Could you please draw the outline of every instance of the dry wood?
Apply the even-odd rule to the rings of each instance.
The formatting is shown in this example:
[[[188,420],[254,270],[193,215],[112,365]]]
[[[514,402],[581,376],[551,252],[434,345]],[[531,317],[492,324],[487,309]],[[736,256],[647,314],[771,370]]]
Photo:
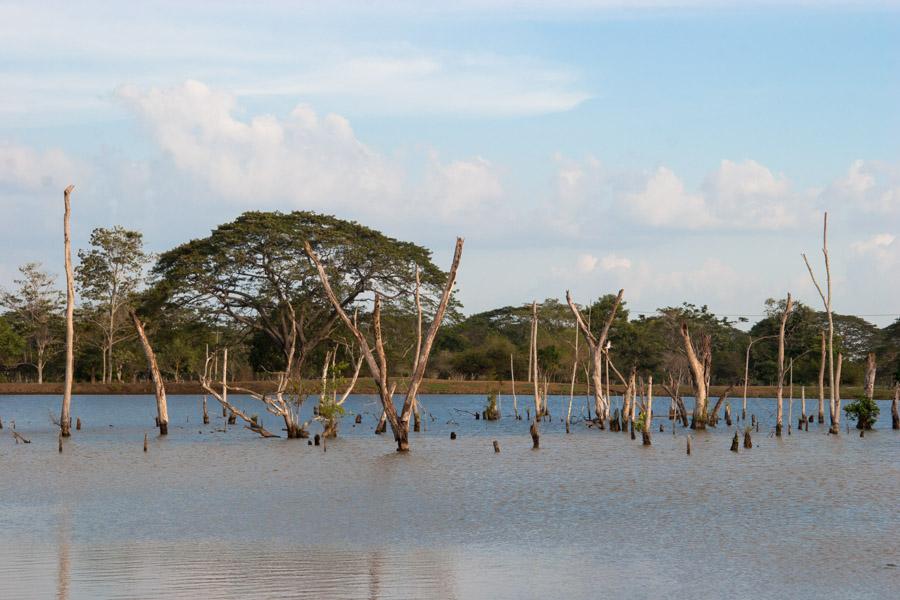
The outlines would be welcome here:
[[[747,397],[749,373],[749,366],[751,349],[754,344],[760,341],[777,337],[774,335],[767,336],[763,336],[755,339],[751,338],[746,349],[745,360],[745,368],[743,388],[743,393],[742,412],[741,419],[746,420]]]
[[[706,429],[709,376],[709,372],[711,364],[711,341],[709,335],[704,334],[701,338],[701,347],[699,352],[695,348],[688,329],[687,323],[682,322],[680,329],[688,361],[695,398],[695,404],[691,424],[691,429]]]
[[[776,408],[776,436],[781,436],[783,427],[783,396],[785,365],[784,366],[785,350],[785,334],[786,324],[793,307],[792,295],[788,292],[785,307],[780,317],[779,324],[777,363],[778,378],[776,392],[777,407]]]
[[[647,389],[647,399],[644,408],[645,415],[642,427],[642,444],[646,446],[651,446],[651,440],[652,418],[653,417],[652,408],[652,393],[653,381],[651,374],[648,378]]]
[[[409,423],[413,402],[423,379],[431,349],[449,303],[462,252],[463,242],[462,238],[457,238],[453,260],[436,314],[423,341],[419,354],[414,361],[415,368],[410,377],[406,398],[399,416],[396,410],[391,395],[393,389],[388,380],[388,367],[383,344],[381,326],[381,295],[376,293],[373,314],[374,352],[365,336],[351,320],[332,289],[323,265],[308,242],[305,245],[306,253],[315,265],[327,297],[342,320],[357,340],[379,392],[385,415],[391,426],[399,451],[407,451],[409,447]]]
[[[876,356],[874,352],[870,352],[867,356],[864,384],[864,392],[867,399],[872,400],[874,396],[874,391],[876,375]]]
[[[74,304],[75,300],[74,279],[71,256],[71,229],[70,225],[71,203],[71,194],[74,189],[74,185],[68,185],[64,191],[64,242],[66,285],[66,341],[65,378],[63,398],[60,417],[60,430],[63,437],[69,437],[71,426],[71,418],[70,414],[71,406],[72,389],[74,377]]]
[[[212,380],[212,365],[217,359],[216,354],[208,355],[205,362],[204,371],[200,378],[201,385],[205,392],[219,403],[222,407],[233,415],[240,418],[248,424],[250,429],[263,437],[280,437],[276,434],[273,434],[265,429],[262,424],[255,421],[243,411],[228,400],[227,369],[227,348],[223,350],[223,363],[221,387],[218,391]]]
[[[568,290],[566,292],[566,300],[576,320],[577,325],[581,330],[589,350],[592,363],[592,369],[591,373],[595,397],[595,413],[599,428],[603,430],[605,421],[609,416],[610,407],[608,397],[604,395],[604,390],[602,385],[603,361],[604,354],[608,351],[608,334],[622,300],[624,291],[620,289],[599,337],[593,335],[588,324],[584,319],[579,309],[574,303]]]
[[[822,250],[825,262],[827,295],[823,291],[816,278],[806,255],[802,254],[805,263],[811,278],[825,306],[828,323],[828,370],[831,398],[831,426],[830,433],[838,435],[840,422],[839,405],[836,395],[836,374],[834,360],[834,328],[832,306],[832,282],[830,270],[830,261],[827,243],[827,233],[828,215],[825,211],[823,222],[823,246]]]
[[[896,382],[895,385],[894,395],[891,406],[892,420],[892,429],[896,430],[900,429],[900,408],[897,407],[900,405],[900,382]]]
[[[518,412],[517,405],[517,398],[515,386],[514,362],[513,358],[513,354],[510,354],[510,369],[512,393],[513,399],[514,414],[516,420],[520,420],[520,416]]]
[[[166,392],[164,382],[160,372],[155,354],[144,329],[143,325],[135,311],[132,309],[128,309],[137,334],[146,357],[154,386],[158,414],[157,419],[160,435],[167,435],[168,420]]]
[[[837,361],[835,372],[834,389],[832,392],[834,399],[834,406],[832,418],[833,426],[831,432],[836,434],[839,433],[841,416],[841,398],[840,393],[841,377],[843,358],[842,353],[839,352],[837,356]]]
[[[827,354],[825,334],[824,330],[821,334],[821,355],[820,368],[818,380],[818,396],[819,400],[818,407],[818,423],[822,424],[825,422],[824,411],[824,403],[825,399],[824,386],[825,369]]]
[[[25,438],[21,434],[14,430],[11,431],[17,445],[20,441],[26,444],[30,444],[31,442],[30,440]]]
[[[723,404],[727,401],[728,397],[734,388],[733,383],[720,395],[716,403],[707,416],[707,424],[713,426],[717,425],[719,418],[719,412]]]

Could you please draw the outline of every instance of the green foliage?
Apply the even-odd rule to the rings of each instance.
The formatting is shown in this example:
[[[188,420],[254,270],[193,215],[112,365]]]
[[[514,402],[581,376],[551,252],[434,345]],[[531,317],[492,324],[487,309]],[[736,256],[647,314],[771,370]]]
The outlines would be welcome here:
[[[877,402],[866,397],[862,396],[853,401],[843,408],[848,416],[856,418],[857,422],[856,428],[869,430],[876,422],[880,412]]]

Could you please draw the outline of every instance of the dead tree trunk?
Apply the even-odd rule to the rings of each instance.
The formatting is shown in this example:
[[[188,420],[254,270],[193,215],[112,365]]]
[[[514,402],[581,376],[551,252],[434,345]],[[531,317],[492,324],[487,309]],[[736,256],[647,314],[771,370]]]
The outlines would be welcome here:
[[[652,412],[652,385],[653,387],[652,375],[648,376],[647,395],[647,400],[645,408],[645,414],[642,427],[642,445],[647,446],[651,446],[651,434],[653,413]]]
[[[824,330],[821,334],[821,358],[819,375],[818,380],[818,396],[819,400],[818,407],[818,423],[822,424],[825,422],[824,405],[825,400],[824,385],[825,369],[827,353],[825,333]]]
[[[688,361],[694,391],[695,403],[691,424],[691,429],[706,429],[707,406],[708,400],[708,369],[711,362],[711,341],[708,335],[702,335],[702,345],[700,353],[696,351],[691,339],[687,324],[683,322],[680,329]]]
[[[830,433],[839,434],[840,425],[839,402],[836,397],[836,375],[834,361],[834,328],[832,306],[832,284],[830,270],[830,261],[827,243],[827,220],[827,211],[824,215],[823,228],[823,246],[822,250],[825,262],[827,295],[822,289],[815,277],[805,253],[802,255],[812,280],[825,306],[828,322],[828,370],[831,396],[832,421]]]
[[[130,308],[129,313],[140,341],[146,357],[154,386],[158,414],[157,419],[160,435],[167,435],[168,422],[167,403],[165,387],[163,379],[159,370],[156,357],[145,331],[142,323],[134,310]]]
[[[609,398],[604,397],[602,384],[603,358],[608,349],[607,341],[610,328],[614,320],[625,290],[620,289],[609,315],[599,336],[594,336],[578,308],[572,301],[570,291],[566,291],[567,302],[585,339],[589,349],[592,363],[592,369],[591,376],[593,384],[595,397],[595,412],[600,430],[604,428],[604,423],[609,414]]]
[[[722,406],[727,400],[735,385],[730,385],[718,399],[712,410],[707,414],[707,424],[714,427],[717,425],[719,418],[719,412]]]
[[[777,363],[778,377],[776,393],[777,404],[776,421],[776,436],[780,437],[782,435],[783,423],[783,399],[784,377],[785,331],[786,323],[792,309],[792,297],[788,292],[785,307],[780,317],[778,342]]]
[[[511,384],[511,388],[513,399],[513,404],[515,419],[520,421],[520,416],[518,412],[517,405],[517,397],[515,387],[514,362],[513,358],[513,354],[510,354],[510,366]]]
[[[874,397],[874,393],[876,374],[876,354],[870,351],[867,356],[866,368],[864,382],[864,389],[866,398],[871,401]]]
[[[69,437],[71,433],[71,400],[74,375],[74,278],[71,257],[71,233],[70,220],[71,208],[70,197],[75,185],[69,185],[64,191],[64,242],[66,285],[66,339],[65,378],[63,398],[60,417],[60,432],[63,437]]]
[[[308,242],[305,245],[306,254],[315,265],[327,297],[335,310],[356,339],[364,356],[379,393],[385,415],[392,428],[398,451],[409,451],[409,423],[413,404],[424,376],[431,349],[447,308],[461,257],[463,245],[463,238],[457,238],[453,260],[435,316],[423,341],[419,355],[414,360],[415,369],[411,375],[404,403],[399,416],[393,403],[392,394],[394,387],[388,383],[388,368],[381,328],[381,295],[376,292],[373,314],[374,352],[365,336],[347,314],[344,308],[333,291],[324,267]]]
[[[898,404],[900,404],[900,381],[895,384],[895,391],[891,406],[892,420],[892,429],[896,430],[900,429],[900,409],[898,409]]]
[[[835,371],[835,382],[832,394],[834,398],[834,406],[832,418],[833,425],[832,428],[832,433],[839,433],[840,429],[841,411],[841,399],[840,392],[842,365],[843,360],[842,353],[839,352],[837,358],[837,363]]]

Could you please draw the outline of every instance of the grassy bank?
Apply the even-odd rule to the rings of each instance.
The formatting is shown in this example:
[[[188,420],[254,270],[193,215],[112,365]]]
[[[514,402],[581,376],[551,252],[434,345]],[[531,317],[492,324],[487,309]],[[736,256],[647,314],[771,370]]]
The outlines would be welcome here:
[[[426,379],[421,388],[422,394],[487,394],[491,392],[506,394],[512,393],[512,384],[507,381]],[[73,393],[81,395],[153,394],[151,382],[105,384],[99,383],[80,382],[74,384]],[[62,382],[42,383],[0,383],[0,395],[15,395],[62,394],[63,386]],[[168,394],[203,394],[198,382],[166,382],[166,389]],[[269,381],[231,382],[234,387],[246,387],[260,391],[274,391],[274,382]],[[748,388],[748,397],[775,397],[775,386],[752,386]],[[377,393],[373,381],[361,378],[356,387],[356,393]],[[862,388],[857,386],[846,386],[841,389],[844,400],[851,400],[862,394]],[[552,394],[568,395],[569,383],[551,383],[548,390]],[[533,388],[526,382],[516,382],[516,394],[527,397]],[[303,382],[303,390],[314,394],[321,382],[308,380]],[[876,388],[876,399],[891,399],[893,391],[887,388]],[[807,400],[816,401],[818,393],[816,387],[807,387]],[[715,397],[724,392],[726,386],[712,386],[711,396]],[[742,397],[742,388],[737,386],[731,393],[731,398]],[[405,391],[405,379],[398,381],[397,394]],[[621,394],[623,390],[621,385],[614,385],[610,387],[614,394]],[[584,394],[587,388],[583,385],[576,385],[576,394]],[[661,388],[655,386],[655,396],[665,396]],[[690,387],[684,386],[681,391],[685,395],[691,395]],[[795,399],[800,397],[800,386],[795,385]],[[830,394],[826,388],[826,400]],[[788,392],[785,388],[785,398]]]

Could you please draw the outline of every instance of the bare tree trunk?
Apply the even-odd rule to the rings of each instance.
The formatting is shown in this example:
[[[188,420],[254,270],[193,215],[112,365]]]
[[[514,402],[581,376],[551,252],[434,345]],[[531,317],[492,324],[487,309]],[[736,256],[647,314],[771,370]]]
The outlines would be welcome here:
[[[538,381],[539,377],[539,371],[537,359],[537,330],[538,322],[536,302],[532,302],[532,309],[531,337],[530,352],[532,363],[533,389],[535,412],[534,418],[530,426],[530,431],[533,441],[533,448],[539,448],[539,424],[541,416],[541,401]]]
[[[608,334],[622,300],[624,290],[620,289],[603,329],[599,337],[594,336],[579,310],[572,300],[570,293],[567,289],[566,296],[567,302],[572,312],[590,350],[592,363],[592,370],[591,377],[594,388],[595,400],[595,412],[600,430],[604,428],[604,421],[609,413],[609,398],[604,396],[602,384],[602,374],[604,365],[603,358],[608,349],[607,344]]]
[[[160,435],[167,435],[168,418],[166,393],[163,379],[159,370],[157,360],[154,352],[140,320],[135,311],[132,308],[129,312],[144,351],[153,382],[157,405],[158,416],[157,419]]]
[[[892,429],[896,430],[900,429],[900,412],[898,412],[898,404],[900,404],[900,381],[895,384],[895,392],[893,397],[891,410],[892,416]]]
[[[832,306],[832,284],[830,270],[830,261],[827,243],[827,220],[827,211],[824,215],[823,228],[823,246],[822,251],[824,256],[826,272],[827,295],[816,280],[806,255],[802,255],[812,280],[825,306],[828,320],[828,370],[831,396],[832,414],[831,434],[839,434],[840,415],[835,413],[835,407],[839,407],[839,402],[836,397],[836,375],[834,361],[834,347],[833,343],[834,333],[834,328]]]
[[[806,423],[807,421],[806,405],[805,390],[805,386],[801,386],[801,418],[802,422]]]
[[[381,328],[381,295],[376,293],[373,313],[374,353],[365,336],[347,314],[331,287],[328,277],[322,264],[309,243],[305,244],[305,252],[315,265],[327,297],[335,311],[354,336],[362,351],[378,390],[384,411],[393,431],[398,451],[407,451],[409,447],[409,423],[413,402],[423,379],[431,349],[449,303],[463,249],[463,238],[457,238],[453,259],[439,304],[420,351],[414,362],[415,368],[410,378],[409,385],[401,413],[398,415],[392,396],[395,385],[389,385],[388,376],[388,368]]]
[[[203,413],[202,417],[203,421],[203,424],[209,424],[210,420],[207,408],[207,396],[204,394],[202,408],[203,406]]]
[[[873,400],[876,375],[876,357],[874,352],[869,352],[867,358],[864,385],[866,398],[869,400]]]
[[[706,429],[708,393],[706,366],[706,347],[710,345],[704,340],[703,360],[698,356],[691,339],[686,322],[682,323],[680,329],[690,369],[695,398],[695,403],[691,425],[691,429]]]
[[[837,364],[835,372],[835,381],[834,388],[832,391],[832,395],[834,398],[834,404],[832,420],[833,422],[832,433],[839,433],[840,429],[841,411],[841,398],[840,394],[841,374],[843,358],[841,353],[839,351],[837,358]]]
[[[822,424],[825,422],[824,407],[825,396],[824,389],[824,382],[826,358],[826,352],[827,354],[825,334],[823,330],[821,333],[821,358],[819,375],[818,380],[819,403],[818,404],[818,423]]]
[[[64,202],[65,206],[64,219],[64,237],[66,288],[66,355],[64,392],[60,418],[60,432],[63,437],[70,437],[71,419],[70,413],[72,390],[74,375],[74,279],[71,259],[70,216],[71,211],[70,200],[71,193],[74,189],[74,185],[69,185],[64,192]]]
[[[651,446],[652,412],[652,374],[648,378],[647,397],[647,401],[645,409],[646,413],[642,429],[642,444],[646,446]]]
[[[517,399],[515,387],[514,363],[513,358],[513,354],[510,354],[510,362],[511,384],[512,391],[514,412],[516,421],[520,419],[517,407]]]
[[[777,362],[778,376],[776,395],[777,402],[776,423],[776,436],[780,437],[782,435],[783,421],[783,397],[784,377],[785,331],[786,323],[792,309],[792,297],[788,292],[784,311],[781,313],[779,330]]]
[[[574,398],[574,388],[577,371],[578,361],[578,354],[579,330],[576,324],[575,331],[574,356],[570,387],[570,396],[566,418],[566,431],[569,433],[570,422],[573,402]]]

